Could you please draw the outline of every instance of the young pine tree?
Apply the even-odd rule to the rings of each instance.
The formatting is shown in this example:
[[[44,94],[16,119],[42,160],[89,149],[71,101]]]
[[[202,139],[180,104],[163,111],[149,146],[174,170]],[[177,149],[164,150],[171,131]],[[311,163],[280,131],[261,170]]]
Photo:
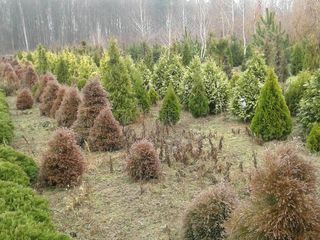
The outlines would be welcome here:
[[[166,125],[176,124],[179,121],[181,108],[178,97],[176,95],[171,84],[170,84],[168,88],[161,107],[159,115],[160,119],[161,122]]]
[[[258,101],[254,116],[251,123],[251,130],[257,137],[261,138],[266,141],[277,139],[284,139],[291,133],[292,129],[292,121],[289,110],[283,97],[281,89],[274,71],[270,69],[268,73],[267,79],[261,91]]]
[[[198,77],[201,77],[199,75],[195,77],[195,81],[192,88],[188,103],[188,108],[191,113],[195,118],[199,117],[203,117],[207,115],[209,111],[209,106],[208,101],[202,80]]]
[[[137,116],[137,106],[134,94],[130,77],[125,63],[123,59],[120,54],[120,51],[115,40],[111,40],[109,44],[108,54],[109,58],[105,66],[101,66],[104,70],[102,74],[104,87],[105,87],[109,94],[109,98],[112,104],[113,113],[116,119],[122,124],[127,124],[134,121]]]

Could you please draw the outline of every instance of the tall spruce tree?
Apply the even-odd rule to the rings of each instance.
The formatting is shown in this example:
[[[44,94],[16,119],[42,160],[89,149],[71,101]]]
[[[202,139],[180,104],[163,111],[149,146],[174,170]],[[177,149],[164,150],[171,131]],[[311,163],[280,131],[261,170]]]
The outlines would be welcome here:
[[[168,88],[161,107],[159,115],[160,120],[163,124],[168,125],[176,124],[179,121],[181,108],[178,97],[177,97],[171,84],[170,84]]]
[[[287,106],[279,84],[276,76],[273,70],[270,69],[268,72],[268,76],[260,94],[254,116],[251,123],[251,130],[254,135],[266,141],[274,140],[275,139],[279,140],[284,139],[291,133],[292,129],[292,121],[289,110]]]
[[[116,119],[122,124],[127,124],[132,122],[136,119],[137,115],[137,106],[132,87],[132,84],[128,70],[126,65],[115,40],[110,40],[109,44],[108,53],[109,58],[108,59],[105,66],[99,66],[103,69],[102,75],[104,87],[105,87],[109,94],[109,98],[112,104],[113,112]]]

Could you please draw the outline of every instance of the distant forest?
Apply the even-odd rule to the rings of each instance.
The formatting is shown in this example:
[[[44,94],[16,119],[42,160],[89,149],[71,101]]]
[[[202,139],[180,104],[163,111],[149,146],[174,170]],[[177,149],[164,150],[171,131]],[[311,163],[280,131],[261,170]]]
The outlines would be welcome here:
[[[219,38],[226,38],[234,36],[241,40],[244,45],[251,39],[256,30],[256,24],[264,13],[264,9],[268,8],[275,12],[278,20],[282,23],[282,27],[288,34],[291,40],[299,40],[304,37],[313,38],[318,41],[320,8],[320,3],[316,0],[0,0],[0,54],[10,54],[18,50],[33,50],[40,43],[48,47],[54,48],[76,44],[83,40],[95,45],[104,45],[111,36],[116,37],[122,45],[143,41],[170,45],[175,41],[181,39],[186,31],[201,42],[205,42],[210,33]]]

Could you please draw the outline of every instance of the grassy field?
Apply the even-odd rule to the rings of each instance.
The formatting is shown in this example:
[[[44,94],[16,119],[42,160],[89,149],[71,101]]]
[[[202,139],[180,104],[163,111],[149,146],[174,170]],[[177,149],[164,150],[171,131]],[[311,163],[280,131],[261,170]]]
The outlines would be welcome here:
[[[87,171],[80,186],[72,189],[40,189],[39,191],[49,200],[54,221],[59,230],[78,239],[88,240],[123,239],[139,240],[146,239],[179,239],[179,229],[181,225],[181,218],[187,205],[198,193],[219,181],[228,180],[234,186],[241,197],[248,195],[248,182],[253,171],[256,158],[258,167],[261,154],[268,147],[275,142],[259,146],[246,132],[246,125],[231,119],[224,115],[207,117],[202,119],[193,119],[189,113],[183,113],[182,119],[176,127],[174,131],[170,131],[169,139],[181,140],[183,132],[190,130],[194,133],[205,133],[214,132],[216,139],[215,144],[219,144],[223,135],[222,147],[218,154],[218,161],[216,162],[201,159],[194,159],[186,165],[172,160],[170,168],[165,161],[162,165],[162,178],[150,183],[137,183],[130,181],[125,172],[126,150],[110,153],[92,153],[87,150],[83,150],[87,163]],[[8,98],[15,127],[15,138],[13,144],[15,148],[34,157],[40,165],[42,155],[46,148],[52,133],[57,127],[55,120],[41,116],[37,105],[32,110],[21,111],[15,110],[15,97]],[[154,108],[145,120],[147,129],[152,129],[159,109]],[[129,126],[139,133],[142,128],[142,123]],[[296,129],[290,138],[295,139],[300,130]],[[310,156],[314,160],[319,162],[319,156]],[[112,169],[110,162],[110,156],[112,160]]]

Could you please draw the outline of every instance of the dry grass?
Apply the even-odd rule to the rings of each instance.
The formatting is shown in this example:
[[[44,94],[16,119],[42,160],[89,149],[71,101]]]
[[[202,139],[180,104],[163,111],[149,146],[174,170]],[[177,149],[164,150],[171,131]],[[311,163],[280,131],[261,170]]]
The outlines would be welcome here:
[[[201,119],[194,119],[189,113],[183,113],[182,118],[175,128],[176,133],[170,132],[178,140],[183,129],[194,132],[207,133],[214,130],[219,138],[223,135],[223,146],[219,156],[217,165],[212,162],[200,160],[191,162],[187,167],[181,163],[172,162],[171,168],[164,162],[162,168],[163,175],[161,179],[150,183],[133,183],[125,173],[125,164],[126,154],[124,150],[112,153],[93,153],[84,150],[88,165],[88,170],[84,177],[83,183],[78,187],[66,190],[62,189],[58,190],[47,189],[43,191],[43,195],[49,200],[56,226],[60,231],[69,234],[77,239],[90,240],[110,239],[114,240],[127,239],[136,240],[149,239],[180,239],[179,230],[181,225],[180,220],[187,205],[198,193],[219,181],[226,178],[226,169],[230,166],[229,176],[230,182],[241,196],[245,196],[247,192],[247,183],[255,164],[259,167],[259,157],[263,150],[271,143],[261,146],[251,139],[246,132],[246,125],[237,122],[222,115],[209,117]],[[15,128],[15,138],[13,144],[16,149],[29,154],[39,160],[46,149],[48,140],[52,132],[57,126],[56,121],[40,115],[38,106],[26,111],[17,111],[14,106],[15,98],[10,96],[9,100]],[[158,114],[158,108],[153,108],[146,120],[146,128],[150,128]],[[141,131],[141,123],[130,126]],[[253,158],[257,159],[256,164]]]

